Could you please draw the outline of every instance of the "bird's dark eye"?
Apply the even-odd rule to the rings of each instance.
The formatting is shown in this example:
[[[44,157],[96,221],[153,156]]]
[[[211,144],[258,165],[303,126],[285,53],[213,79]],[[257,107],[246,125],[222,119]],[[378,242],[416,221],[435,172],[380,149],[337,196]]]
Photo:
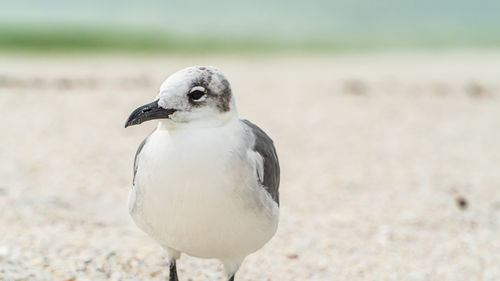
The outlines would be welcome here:
[[[194,87],[189,93],[188,96],[190,100],[197,101],[201,99],[205,94],[205,88],[204,88],[200,86],[196,86],[198,87]]]
[[[189,93],[189,97],[193,100],[197,100],[201,98],[205,93],[199,90],[196,90],[196,91]]]

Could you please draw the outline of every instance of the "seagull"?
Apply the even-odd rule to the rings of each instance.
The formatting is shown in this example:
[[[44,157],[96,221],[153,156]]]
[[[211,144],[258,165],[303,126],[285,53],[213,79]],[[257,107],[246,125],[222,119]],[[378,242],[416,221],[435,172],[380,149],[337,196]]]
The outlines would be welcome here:
[[[264,131],[250,121],[239,119],[232,90],[227,78],[218,68],[211,66],[196,66],[183,69],[169,76],[161,86],[157,99],[134,110],[125,123],[125,128],[151,120],[159,120],[157,127],[140,145],[135,156],[133,183],[129,193],[128,207],[135,224],[166,250],[169,264],[169,281],[177,281],[176,261],[182,253],[195,257],[219,259],[223,264],[228,281],[234,281],[235,275],[245,257],[263,247],[274,235],[277,229],[279,217],[279,195],[280,169],[277,154],[272,140]]]

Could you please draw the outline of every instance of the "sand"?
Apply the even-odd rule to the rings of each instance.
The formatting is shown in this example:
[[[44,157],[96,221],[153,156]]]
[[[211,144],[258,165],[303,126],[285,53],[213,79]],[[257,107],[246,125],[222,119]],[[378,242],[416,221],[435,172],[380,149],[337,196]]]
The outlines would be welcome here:
[[[155,126],[154,122],[127,129],[123,128],[124,120],[134,108],[154,99],[160,84],[170,73],[189,65],[210,64],[221,67],[231,81],[241,117],[252,120],[268,132],[275,141],[282,167],[281,188],[281,218],[278,233],[264,248],[246,259],[237,275],[238,280],[500,280],[500,73],[500,53],[467,52],[446,54],[389,54],[293,57],[138,57],[112,56],[74,57],[0,56],[0,280],[166,280],[168,273],[164,251],[134,225],[127,212],[127,196],[132,178],[132,162],[138,144]],[[222,266],[215,260],[205,260],[183,256],[178,263],[180,280],[224,280]]]

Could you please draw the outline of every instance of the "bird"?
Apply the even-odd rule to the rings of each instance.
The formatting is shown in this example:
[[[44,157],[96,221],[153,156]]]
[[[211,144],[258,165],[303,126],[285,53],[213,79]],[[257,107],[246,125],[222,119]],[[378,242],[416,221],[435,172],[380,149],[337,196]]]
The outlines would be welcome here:
[[[279,200],[280,168],[276,149],[272,140],[261,128],[246,119],[239,119],[231,84],[221,70],[213,66],[192,66],[173,73],[162,84],[155,100],[132,111],[125,124],[125,128],[151,120],[159,121],[156,129],[141,142],[135,156],[133,169],[134,173],[128,201],[129,213],[137,226],[160,245],[167,253],[169,269],[169,281],[178,281],[176,262],[182,254],[200,258],[219,259],[223,265],[227,280],[234,281],[235,275],[244,259],[264,246],[276,234],[279,218]]]

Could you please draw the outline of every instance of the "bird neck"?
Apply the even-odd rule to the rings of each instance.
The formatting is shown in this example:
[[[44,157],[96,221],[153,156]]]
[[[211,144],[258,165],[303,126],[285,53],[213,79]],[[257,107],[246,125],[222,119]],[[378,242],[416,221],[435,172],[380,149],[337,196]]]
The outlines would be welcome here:
[[[214,128],[226,126],[228,124],[238,120],[238,115],[236,111],[230,111],[228,112],[219,114],[216,118],[206,118],[198,120],[194,120],[187,122],[176,122],[169,119],[163,119],[159,121],[158,128],[160,130],[177,130],[197,128]]]

